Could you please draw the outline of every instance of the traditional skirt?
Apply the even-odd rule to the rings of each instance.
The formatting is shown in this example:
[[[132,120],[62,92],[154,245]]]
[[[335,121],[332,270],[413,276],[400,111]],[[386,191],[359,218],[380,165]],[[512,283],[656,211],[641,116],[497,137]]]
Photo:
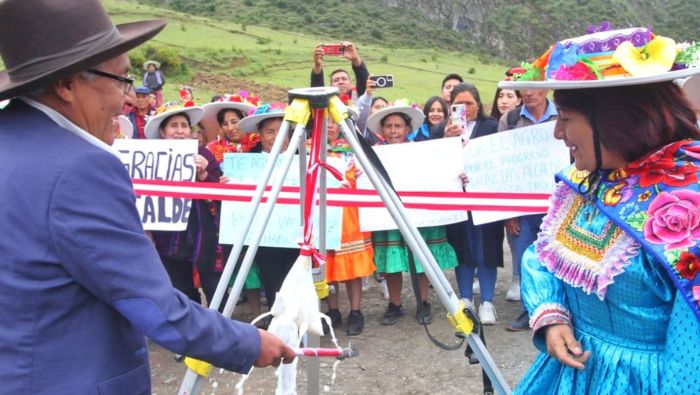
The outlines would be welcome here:
[[[377,268],[377,272],[384,273],[392,273],[409,272],[409,258],[410,250],[406,244],[399,230],[390,230],[373,232],[372,238],[374,246],[375,263]],[[447,234],[444,226],[419,228],[419,232],[442,270],[453,268],[458,264],[455,252],[447,241]],[[414,259],[418,273],[424,273],[421,263]]]

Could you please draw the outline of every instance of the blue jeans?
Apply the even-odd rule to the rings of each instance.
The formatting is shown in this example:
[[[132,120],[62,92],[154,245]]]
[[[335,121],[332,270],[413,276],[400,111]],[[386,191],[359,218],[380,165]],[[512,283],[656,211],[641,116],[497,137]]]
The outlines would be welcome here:
[[[519,217],[520,229],[520,234],[516,236],[508,232],[506,232],[508,243],[511,250],[513,270],[513,274],[521,278],[521,263],[522,257],[525,251],[537,238],[537,237],[544,214],[536,214]],[[522,297],[521,300],[521,307],[522,311],[526,311],[522,303]]]

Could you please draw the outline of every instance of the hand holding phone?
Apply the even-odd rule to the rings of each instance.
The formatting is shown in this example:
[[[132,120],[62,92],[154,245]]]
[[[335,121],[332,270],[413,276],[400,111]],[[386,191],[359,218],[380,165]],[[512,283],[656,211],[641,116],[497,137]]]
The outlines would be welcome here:
[[[467,127],[467,120],[466,105],[462,104],[456,104],[451,106],[451,124],[460,126],[465,131]]]
[[[329,56],[343,56],[345,51],[345,47],[341,44],[323,44],[321,47],[323,50],[324,55]]]
[[[378,75],[374,76],[370,76],[368,79],[375,82],[374,87],[375,89],[382,88],[391,88],[394,86],[394,82],[393,75]]]

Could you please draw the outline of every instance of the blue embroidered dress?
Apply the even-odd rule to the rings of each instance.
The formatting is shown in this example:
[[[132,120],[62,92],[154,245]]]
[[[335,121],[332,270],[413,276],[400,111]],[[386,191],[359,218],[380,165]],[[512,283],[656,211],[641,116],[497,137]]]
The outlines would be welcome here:
[[[685,141],[664,148],[650,157],[615,172],[604,173],[596,200],[588,200],[578,193],[579,174],[572,167],[558,176],[561,180],[553,196],[550,211],[545,218],[538,239],[523,256],[523,299],[530,314],[535,346],[541,351],[515,390],[514,394],[700,394],[700,326],[698,322],[700,293],[700,269],[697,244],[700,240],[700,199],[698,179],[700,143]],[[547,354],[542,327],[558,323],[571,324],[576,338],[591,354],[582,371],[568,367]]]

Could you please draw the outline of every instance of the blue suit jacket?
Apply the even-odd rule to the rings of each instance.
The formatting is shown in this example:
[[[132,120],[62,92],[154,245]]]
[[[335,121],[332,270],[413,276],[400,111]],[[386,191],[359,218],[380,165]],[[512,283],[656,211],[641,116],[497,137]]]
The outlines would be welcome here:
[[[208,361],[223,368],[240,372],[247,372],[259,354],[260,338],[255,327],[228,319],[193,302],[173,288],[154,248],[144,233],[134,204],[135,198],[128,173],[116,157],[58,126],[41,112],[15,99],[0,115],[0,271],[0,394],[150,394],[150,374],[144,334],[169,350]]]

